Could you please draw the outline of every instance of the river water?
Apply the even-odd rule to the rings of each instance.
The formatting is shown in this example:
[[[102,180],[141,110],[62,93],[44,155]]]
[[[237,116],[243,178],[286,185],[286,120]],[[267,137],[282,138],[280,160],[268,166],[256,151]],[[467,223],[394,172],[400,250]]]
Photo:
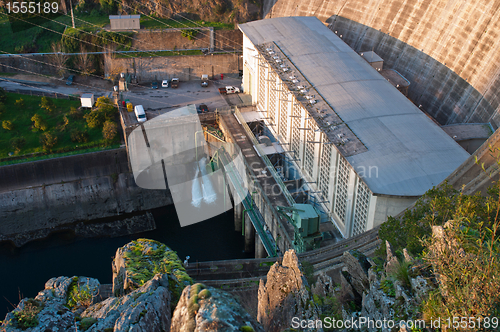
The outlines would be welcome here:
[[[246,258],[254,257],[243,252],[244,242],[240,232],[234,231],[234,223],[233,210],[228,211],[224,214],[196,224],[185,227],[180,227],[175,209],[173,205],[151,211],[157,224],[157,230],[123,237],[86,239],[76,238],[70,234],[55,234],[46,239],[29,243],[21,248],[15,249],[5,245],[0,247],[0,321],[4,318],[7,312],[13,310],[13,305],[17,305],[20,297],[34,297],[43,288],[46,281],[53,277],[62,276],[84,276],[96,278],[103,284],[112,282],[111,262],[118,247],[138,238],[148,238],[162,242],[176,251],[182,261],[188,254],[191,258],[189,262]]]

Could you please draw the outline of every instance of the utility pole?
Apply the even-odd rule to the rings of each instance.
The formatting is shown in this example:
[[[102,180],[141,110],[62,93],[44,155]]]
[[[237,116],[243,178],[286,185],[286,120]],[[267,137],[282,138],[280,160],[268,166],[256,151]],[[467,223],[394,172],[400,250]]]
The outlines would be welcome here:
[[[72,1],[70,0],[70,6],[72,21],[72,27],[75,28],[75,23],[73,9],[72,5]]]

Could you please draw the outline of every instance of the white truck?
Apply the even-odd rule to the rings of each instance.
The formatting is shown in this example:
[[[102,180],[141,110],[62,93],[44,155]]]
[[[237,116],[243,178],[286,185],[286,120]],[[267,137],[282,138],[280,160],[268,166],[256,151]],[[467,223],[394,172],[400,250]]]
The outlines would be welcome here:
[[[146,115],[144,109],[142,105],[137,105],[134,107],[134,111],[138,122],[144,122],[147,120]]]
[[[220,95],[221,94],[229,94],[240,93],[240,89],[238,87],[230,86],[225,86],[227,87],[219,88]]]

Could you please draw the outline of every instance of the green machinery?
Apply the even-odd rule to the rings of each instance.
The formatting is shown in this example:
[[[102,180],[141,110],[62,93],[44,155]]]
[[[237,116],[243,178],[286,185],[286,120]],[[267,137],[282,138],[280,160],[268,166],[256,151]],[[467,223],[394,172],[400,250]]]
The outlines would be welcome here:
[[[312,205],[308,204],[295,204],[291,207],[285,207],[277,206],[277,211],[283,216],[289,220],[294,227],[294,243],[297,253],[305,252],[305,251],[319,248],[323,238],[322,234],[319,230],[320,218],[318,213]]]

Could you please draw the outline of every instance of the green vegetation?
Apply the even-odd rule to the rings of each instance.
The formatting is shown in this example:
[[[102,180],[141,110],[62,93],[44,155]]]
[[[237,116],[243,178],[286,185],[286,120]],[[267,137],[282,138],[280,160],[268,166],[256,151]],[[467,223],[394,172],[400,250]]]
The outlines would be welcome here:
[[[24,301],[23,309],[14,312],[15,324],[16,322],[17,326],[23,330],[25,330],[32,327],[36,327],[38,324],[38,320],[37,318],[39,313],[43,307],[41,302],[37,300],[31,298]]]
[[[133,241],[124,247],[124,253],[125,265],[127,272],[127,276],[139,287],[143,285],[157,274],[169,274],[169,286],[172,296],[172,303],[174,308],[185,286],[191,285],[193,281],[189,276],[176,253],[165,245],[159,242],[147,239],[138,239],[137,241]]]
[[[198,29],[188,29],[186,30],[182,30],[181,34],[182,36],[183,37],[188,38],[188,40],[194,40],[195,38],[198,33]]]
[[[91,290],[89,286],[87,285],[84,286],[79,284],[77,277],[74,277],[71,284],[68,288],[67,297],[67,301],[66,305],[70,308],[73,308],[82,306],[87,307],[91,305],[93,301],[94,293],[95,295],[95,290]]]
[[[242,326],[241,328],[240,326],[240,331],[243,332],[254,332],[254,329],[252,327],[248,326]]]
[[[470,226],[481,230],[492,227],[498,205],[496,199],[498,196],[498,188],[494,188],[490,189],[490,195],[486,197],[482,196],[478,193],[471,195],[465,195],[452,188],[452,186],[445,183],[439,187],[435,187],[426,192],[417,202],[414,208],[405,212],[401,220],[391,217],[380,227],[379,235],[383,242],[379,254],[385,255],[385,240],[389,241],[395,250],[399,251],[405,248],[414,256],[420,256],[424,249],[424,244],[422,240],[428,239],[431,234],[431,227],[434,225],[442,225],[449,220],[454,220],[467,219]]]
[[[435,278],[437,286],[430,293],[422,305],[421,312],[425,320],[440,318],[444,320],[455,317],[498,317],[500,313],[500,280],[497,275],[500,270],[500,197],[499,192],[500,182],[494,181],[495,185],[488,189],[488,195],[482,196],[478,193],[471,195],[462,194],[447,184],[431,189],[419,200],[411,211],[406,211],[401,219],[390,218],[381,228],[379,233],[381,240],[388,240],[398,252],[405,247],[416,256],[419,266],[403,263],[389,278],[382,281],[381,286],[385,293],[394,296],[394,287],[393,280],[398,280],[404,286],[408,286],[411,275],[417,269],[430,280]],[[439,236],[432,236],[432,226],[443,226],[443,233]],[[490,149],[491,153],[496,159],[500,168],[500,150]]]
[[[97,322],[97,319],[90,317],[85,317],[87,318],[82,318],[82,320],[80,322],[80,328],[82,331],[86,331],[88,329],[94,324]]]
[[[120,142],[118,137],[115,133],[113,140],[103,136],[103,122],[114,120],[116,109],[108,98],[99,104],[96,111],[84,111],[76,110],[80,102],[76,100],[58,99],[7,93],[4,107],[0,107],[0,119],[3,127],[0,131],[0,157],[7,161],[10,154],[19,159],[18,155],[24,155],[28,158],[37,156],[48,152],[63,153],[81,149],[87,149],[97,147],[115,146]],[[94,114],[98,118],[92,126],[88,123],[87,118],[94,118]],[[15,105],[23,103],[23,107]]]

